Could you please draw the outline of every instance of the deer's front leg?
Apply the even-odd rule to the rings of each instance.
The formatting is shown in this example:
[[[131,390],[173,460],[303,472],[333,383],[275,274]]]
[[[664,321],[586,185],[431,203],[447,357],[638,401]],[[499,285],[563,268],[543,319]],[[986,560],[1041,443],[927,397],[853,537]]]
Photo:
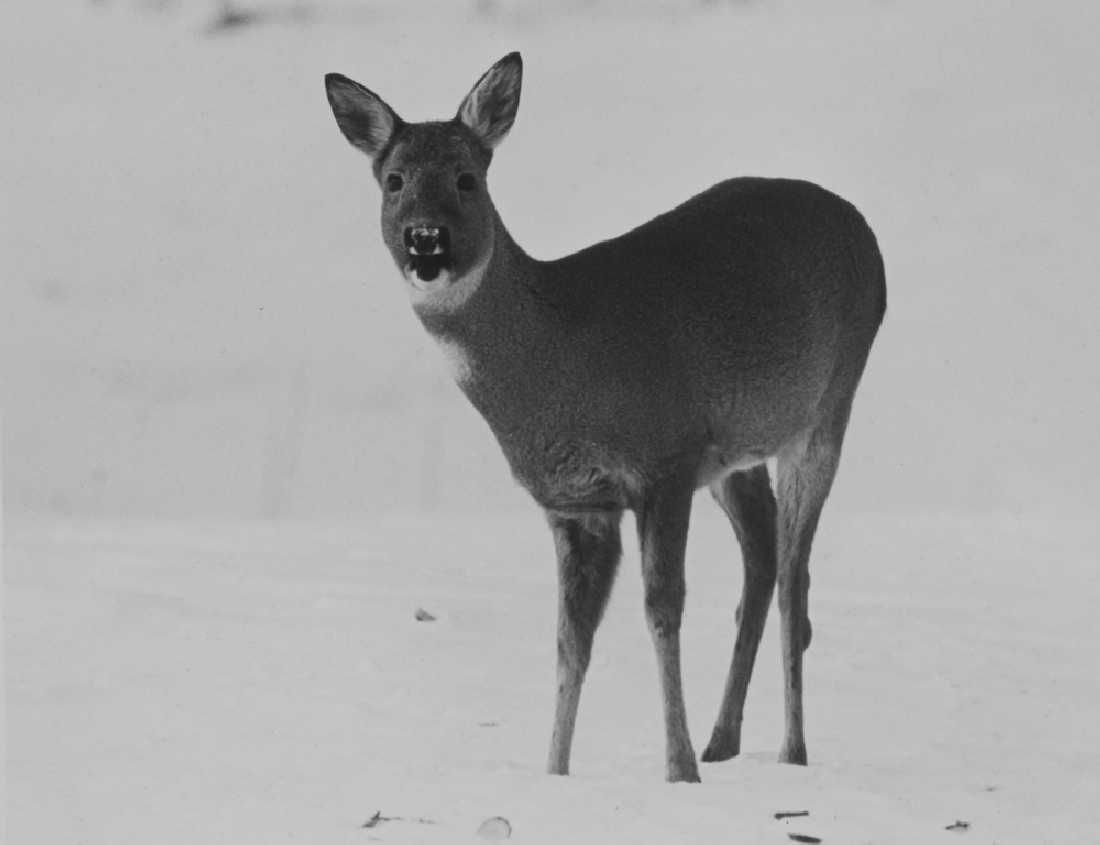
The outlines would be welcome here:
[[[570,753],[581,689],[590,658],[593,639],[609,595],[621,555],[619,513],[600,513],[580,516],[549,515],[558,560],[559,604],[557,643],[557,684],[555,714],[548,764],[548,773],[568,775]]]
[[[666,775],[669,782],[699,782],[698,767],[689,735],[681,681],[679,634],[685,595],[684,560],[693,488],[689,485],[672,484],[652,492],[637,515],[641,551],[647,621],[656,652],[662,695],[666,740]]]

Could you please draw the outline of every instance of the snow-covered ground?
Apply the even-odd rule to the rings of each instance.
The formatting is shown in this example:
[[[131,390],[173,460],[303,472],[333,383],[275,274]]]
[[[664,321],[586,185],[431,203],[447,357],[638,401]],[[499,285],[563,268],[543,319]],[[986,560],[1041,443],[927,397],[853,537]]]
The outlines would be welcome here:
[[[1091,842],[1100,828],[1100,725],[1098,720],[1096,528],[1077,523],[1021,524],[1018,520],[887,517],[826,520],[817,544],[811,605],[816,639],[807,655],[807,728],[811,765],[804,769],[775,763],[782,730],[781,679],[775,622],[766,633],[748,703],[743,757],[702,768],[703,785],[664,785],[659,696],[632,545],[600,635],[581,707],[571,778],[542,775],[552,714],[555,592],[550,542],[539,517],[456,519],[392,518],[363,525],[17,523],[8,535],[7,582],[9,839],[11,843],[459,842],[491,815],[509,818],[516,842],[785,842],[787,831],[816,835],[828,843],[952,842],[956,819],[971,823],[962,841],[976,843]],[[733,639],[732,609],[741,579],[732,534],[714,506],[700,500],[689,553],[689,598],[684,630],[685,686],[694,741],[705,743],[715,714]],[[809,810],[806,817],[778,823],[775,811]],[[359,827],[377,812],[406,820]],[[414,620],[418,607],[438,617],[433,623]]]
[[[6,843],[452,842],[468,840],[485,817],[507,816],[517,842],[786,842],[791,832],[828,842],[1088,842],[1100,839],[1100,531],[1100,376],[1100,308],[1097,5],[1084,2],[691,2],[687,0],[305,3],[314,13],[206,36],[217,3],[7,1],[0,8],[3,128],[0,134],[0,368],[3,414]],[[813,178],[851,198],[873,223],[887,259],[890,308],[856,403],[842,467],[812,558],[814,643],[807,657],[808,769],[777,765],[782,699],[774,623],[768,629],[749,698],[742,758],[704,768],[702,786],[662,784],[660,709],[632,547],[601,633],[581,708],[571,778],[543,776],[553,694],[555,588],[550,539],[413,317],[378,236],[370,168],[340,138],[323,97],[321,75],[335,69],[369,84],[411,120],[449,115],[483,69],[510,49],[523,50],[527,74],[518,123],[492,165],[493,196],[517,239],[537,256],[554,256],[633,226],[724,176],[748,173]],[[697,748],[707,740],[729,656],[740,568],[730,528],[702,496],[691,536],[684,661],[689,717]],[[775,811],[811,811],[782,823]]]

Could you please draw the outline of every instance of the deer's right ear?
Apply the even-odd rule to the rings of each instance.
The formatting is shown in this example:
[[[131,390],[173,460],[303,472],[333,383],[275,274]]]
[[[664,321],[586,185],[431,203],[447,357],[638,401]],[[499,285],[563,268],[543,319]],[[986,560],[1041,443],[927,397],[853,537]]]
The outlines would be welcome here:
[[[500,143],[511,128],[519,105],[522,82],[522,60],[519,52],[513,52],[498,61],[482,76],[460,105],[456,119],[471,129],[490,150]]]
[[[341,74],[330,73],[325,76],[325,84],[328,99],[338,125],[341,131],[351,144],[364,152],[373,159],[385,148],[402,121],[397,115],[382,99],[365,87]]]

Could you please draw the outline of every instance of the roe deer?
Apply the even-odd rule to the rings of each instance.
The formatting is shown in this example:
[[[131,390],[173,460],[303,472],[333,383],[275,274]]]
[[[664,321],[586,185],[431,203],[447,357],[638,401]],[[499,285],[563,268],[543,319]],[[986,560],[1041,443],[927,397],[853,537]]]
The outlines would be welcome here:
[[[726,513],[741,546],[745,572],[732,659],[714,732],[701,759],[714,762],[738,755],[744,699],[775,584],[779,583],[786,726],[779,760],[804,765],[801,657],[810,640],[807,561],[820,512],[833,480],[853,397],[885,308],[884,268],[874,235],[854,206],[811,182],[744,177],[724,181],[633,231],[554,261],[533,260],[513,240],[490,200],[485,177],[494,150],[513,125],[520,97],[522,61],[514,52],[493,65],[468,92],[453,120],[407,124],[376,94],[338,73],[325,76],[328,99],[342,134],[370,158],[383,192],[382,236],[404,278],[417,316],[451,358],[460,387],[489,424],[516,477],[545,511],[554,538],[559,582],[556,702],[548,770],[567,775],[578,702],[596,631],[620,561],[620,517],[627,508],[636,513],[648,625],[656,652],[663,703],[668,781],[699,780],[682,696],[679,636],[685,594],[684,557],[693,492],[705,484]],[[774,495],[765,461],[774,457],[778,469]]]

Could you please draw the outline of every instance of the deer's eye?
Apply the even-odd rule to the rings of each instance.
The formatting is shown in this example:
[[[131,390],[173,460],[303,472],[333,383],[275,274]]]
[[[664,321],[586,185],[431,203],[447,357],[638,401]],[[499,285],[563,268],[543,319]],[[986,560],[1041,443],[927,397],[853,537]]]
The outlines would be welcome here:
[[[477,187],[477,181],[474,175],[468,172],[459,173],[457,180],[457,186],[460,191],[474,191]]]
[[[404,182],[403,177],[399,174],[395,173],[391,173],[387,175],[385,182],[387,190],[391,192],[395,192],[399,191],[403,188]]]

